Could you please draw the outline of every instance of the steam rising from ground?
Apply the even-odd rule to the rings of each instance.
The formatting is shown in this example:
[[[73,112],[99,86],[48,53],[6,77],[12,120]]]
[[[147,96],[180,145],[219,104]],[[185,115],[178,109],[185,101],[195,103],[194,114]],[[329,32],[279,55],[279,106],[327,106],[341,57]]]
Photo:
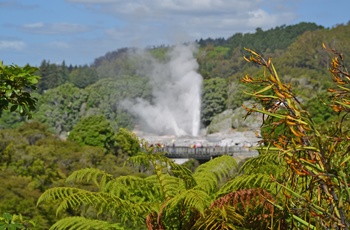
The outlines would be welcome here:
[[[196,72],[198,69],[198,64],[193,54],[196,50],[195,45],[178,45],[170,51],[168,61],[161,63],[146,53],[143,53],[143,59],[147,64],[142,70],[142,75],[149,76],[153,96],[152,103],[139,98],[134,101],[124,101],[123,104],[126,109],[140,119],[144,127],[150,128],[153,130],[142,130],[145,131],[151,131],[154,133],[164,135],[163,134],[180,136],[187,135],[197,136],[200,128],[200,117],[202,76]]]

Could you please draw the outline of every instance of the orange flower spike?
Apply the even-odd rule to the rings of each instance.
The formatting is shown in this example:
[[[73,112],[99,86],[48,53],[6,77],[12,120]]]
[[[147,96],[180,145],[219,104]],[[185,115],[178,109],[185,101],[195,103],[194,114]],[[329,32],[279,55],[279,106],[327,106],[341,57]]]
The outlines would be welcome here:
[[[267,67],[270,67],[271,63],[271,58],[269,58],[267,63]]]
[[[291,197],[292,196],[288,194],[284,191],[286,190],[283,190],[284,195],[288,198],[290,199]]]
[[[273,145],[279,149],[281,149],[282,151],[283,147],[276,142],[274,142]]]
[[[243,79],[242,77],[241,81],[244,83],[252,83],[253,82],[253,78],[249,77],[249,76],[247,73]]]
[[[248,62],[252,62],[245,56],[243,56],[244,60]]]
[[[276,91],[275,89],[275,94],[280,98],[285,99],[286,98],[285,95],[280,92],[279,92],[278,88]]]
[[[328,88],[327,91],[333,93],[333,92],[337,92],[339,90]]]
[[[339,61],[337,57],[336,57],[332,59],[332,63],[331,64],[334,69],[337,69],[339,66]]]
[[[289,128],[294,135],[298,137],[300,137],[305,136],[303,134],[298,131],[295,130],[293,126],[289,126]]]

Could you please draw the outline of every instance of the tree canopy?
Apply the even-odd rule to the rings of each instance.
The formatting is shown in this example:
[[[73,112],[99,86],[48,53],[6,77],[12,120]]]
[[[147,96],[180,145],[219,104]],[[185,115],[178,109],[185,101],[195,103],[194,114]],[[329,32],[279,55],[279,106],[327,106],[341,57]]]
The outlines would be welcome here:
[[[30,92],[35,89],[38,82],[39,77],[34,74],[37,69],[28,65],[21,67],[14,65],[7,66],[0,62],[0,77],[1,81],[0,88],[0,109],[1,111],[9,109],[11,112],[18,111],[22,116],[26,116],[30,118],[37,102],[37,99],[31,96]]]

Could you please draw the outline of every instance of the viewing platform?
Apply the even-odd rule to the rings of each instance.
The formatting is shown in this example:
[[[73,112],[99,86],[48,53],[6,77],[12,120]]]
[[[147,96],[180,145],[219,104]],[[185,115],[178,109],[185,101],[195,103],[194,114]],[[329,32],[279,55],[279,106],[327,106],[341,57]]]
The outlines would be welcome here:
[[[179,159],[184,158],[191,159],[189,158],[195,159],[201,161],[208,161],[213,158],[223,155],[229,155],[235,157],[239,157],[243,158],[250,157],[258,155],[258,152],[247,147],[239,146],[224,146],[226,147],[218,146],[198,147],[194,148],[192,147],[174,146],[176,147],[170,146],[164,147],[157,147],[157,151],[165,152],[168,158],[175,158]]]

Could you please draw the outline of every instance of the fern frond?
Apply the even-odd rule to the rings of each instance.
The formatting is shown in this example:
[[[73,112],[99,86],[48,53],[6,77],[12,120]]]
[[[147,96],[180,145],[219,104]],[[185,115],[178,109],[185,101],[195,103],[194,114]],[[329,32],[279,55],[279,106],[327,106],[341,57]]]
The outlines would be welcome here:
[[[184,182],[186,186],[187,189],[194,187],[197,184],[193,176],[192,171],[187,168],[187,167],[177,164],[173,161],[171,161],[170,160],[169,165],[171,169],[171,174],[175,176],[176,177],[181,178]]]
[[[237,163],[232,156],[224,155],[213,159],[199,166],[193,174],[193,176],[198,184],[194,187],[197,189],[200,189],[207,192],[209,194],[213,192],[217,187],[219,182],[227,177],[232,174],[233,170],[237,169]]]
[[[124,230],[124,228],[117,223],[114,223],[114,224],[99,220],[88,219],[83,217],[68,217],[62,219],[58,221],[53,225],[51,226],[50,230],[64,230],[68,229],[81,230],[93,230],[97,229],[102,230]]]
[[[92,181],[99,188],[103,187],[106,183],[107,181],[112,179],[114,175],[109,174],[102,170],[95,168],[84,168],[86,169],[82,169],[74,171],[66,180],[67,183],[73,182],[77,182],[79,183],[84,182],[88,182]]]
[[[253,174],[249,175],[240,175],[229,181],[222,187],[219,190],[216,194],[217,198],[225,194],[236,191],[242,189],[251,188],[255,188],[259,187],[267,190],[268,191],[275,191],[277,186],[278,186],[277,183],[276,183],[272,181],[270,176],[266,174]]]
[[[101,191],[115,195],[122,199],[131,201],[135,203],[146,202],[153,202],[159,200],[161,196],[160,189],[159,185],[155,184],[154,181],[150,181],[150,180],[134,176],[128,175],[130,176],[121,176],[115,179],[108,182]]]
[[[167,174],[161,173],[160,172],[157,176],[158,182],[163,196],[163,200],[166,200],[176,195],[182,191],[186,189],[185,184],[183,180],[179,178]]]
[[[138,166],[142,165],[148,167],[152,165],[153,167],[156,162],[158,163],[156,164],[161,164],[167,167],[172,160],[166,157],[164,152],[155,152],[157,153],[149,152],[150,153],[145,152],[141,152],[137,154],[137,155],[129,157],[124,164],[124,165],[129,163],[129,164],[133,165]]]
[[[224,230],[228,230],[241,229],[240,227],[243,225],[244,221],[244,217],[238,213],[236,211],[234,207],[233,206],[225,205],[226,206],[216,207],[208,210],[208,213],[197,220],[195,224],[191,229],[192,230],[215,230],[219,229]]]
[[[147,213],[153,210],[151,207],[144,204],[142,205],[138,205],[122,199],[116,196],[107,193],[99,192],[92,192],[81,189],[76,188],[60,187],[47,189],[39,198],[37,203],[38,205],[43,202],[58,201],[60,202],[56,210],[56,214],[68,209],[69,208],[78,208],[84,206],[89,207],[87,206],[93,207],[97,210],[98,214],[107,212],[112,215],[123,215],[127,213],[133,216],[143,216]]]
[[[246,161],[244,162],[243,166],[239,170],[241,173],[244,172],[244,174],[249,174],[257,168],[257,166],[267,165],[272,163],[282,165],[280,166],[285,166],[280,164],[285,160],[280,158],[284,155],[280,155],[282,154],[276,151],[271,151],[266,153],[258,155],[258,156],[250,158]],[[283,169],[283,167],[280,168]]]
[[[179,205],[185,206],[184,210],[196,210],[202,214],[204,214],[204,210],[209,207],[211,198],[210,197],[206,192],[201,190],[189,189],[190,190],[185,190],[173,197],[169,200],[166,203],[164,210],[166,210],[167,215],[171,215],[174,211],[179,211]]]
[[[125,161],[124,166],[127,164],[130,164],[134,166],[144,166],[148,168],[150,165],[150,158],[149,154],[145,153],[146,152],[142,152],[130,157]]]

